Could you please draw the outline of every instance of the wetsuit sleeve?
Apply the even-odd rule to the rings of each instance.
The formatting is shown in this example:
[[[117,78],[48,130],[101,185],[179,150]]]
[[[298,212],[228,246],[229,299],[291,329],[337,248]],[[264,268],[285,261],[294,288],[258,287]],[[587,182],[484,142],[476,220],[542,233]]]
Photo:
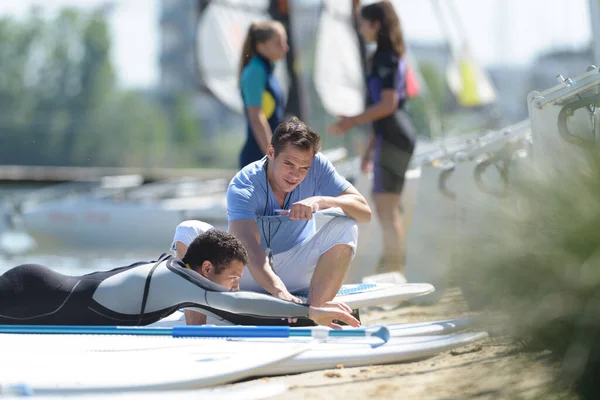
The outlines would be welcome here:
[[[392,52],[383,52],[376,55],[375,58],[374,72],[380,81],[381,83],[381,89],[397,89],[396,85],[400,82],[396,79],[396,74],[398,70],[399,60],[397,56]]]
[[[168,269],[178,275],[179,279],[163,283],[164,289],[157,288],[156,293],[162,293],[162,302],[167,296],[172,296],[171,303],[185,304],[185,307],[197,307],[219,315],[219,310],[235,314],[241,314],[262,317],[286,317],[291,318],[308,317],[309,306],[278,299],[269,295],[251,292],[231,292],[209,280],[194,271],[173,265],[169,265]]]
[[[206,300],[208,307],[233,313],[264,317],[281,317],[296,318],[301,317],[308,318],[309,312],[309,306],[306,304],[300,304],[288,301],[278,299],[269,295],[251,292],[219,292],[207,291]]]
[[[267,84],[267,71],[259,65],[252,63],[247,65],[243,72],[240,83],[241,90],[244,104],[246,108],[253,107],[261,107],[263,94]]]

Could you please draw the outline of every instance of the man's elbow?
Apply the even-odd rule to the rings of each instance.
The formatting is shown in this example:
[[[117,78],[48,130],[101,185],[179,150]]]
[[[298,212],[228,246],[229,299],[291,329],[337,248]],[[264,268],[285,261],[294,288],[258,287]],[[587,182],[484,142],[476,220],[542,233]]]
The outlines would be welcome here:
[[[372,211],[371,209],[367,204],[366,209],[365,222],[363,223],[369,223],[371,221],[372,217]]]
[[[371,221],[372,215],[372,211],[366,200],[364,200],[363,207],[364,208],[362,213],[360,214],[360,218],[356,219],[358,223],[368,223]]]

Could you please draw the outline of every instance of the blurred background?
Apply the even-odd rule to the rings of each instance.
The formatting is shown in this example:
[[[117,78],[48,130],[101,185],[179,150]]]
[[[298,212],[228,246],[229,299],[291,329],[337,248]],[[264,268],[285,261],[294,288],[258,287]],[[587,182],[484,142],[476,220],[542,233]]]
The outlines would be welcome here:
[[[372,203],[369,174],[362,174],[358,165],[371,126],[359,126],[343,137],[329,135],[325,128],[339,116],[357,114],[365,108],[365,60],[371,49],[360,40],[353,16],[356,8],[371,1],[339,0],[1,0],[0,9],[0,273],[21,263],[40,263],[73,275],[153,259],[168,251],[176,225],[185,219],[200,219],[226,230],[225,190],[238,165],[238,155],[247,135],[237,75],[244,34],[253,20],[277,19],[287,28],[290,50],[274,69],[287,97],[286,114],[300,117],[323,136],[323,152]],[[437,292],[418,301],[434,305],[450,289],[459,287],[471,310],[501,311],[506,319],[498,327],[538,349],[550,349],[572,382],[580,378],[587,398],[596,398],[600,345],[600,282],[599,233],[600,165],[598,154],[600,79],[600,0],[393,0],[407,43],[407,59],[420,90],[405,105],[418,130],[417,144],[402,193],[407,281],[433,283]],[[377,217],[360,228],[359,246],[348,280],[355,283],[375,271],[382,243]]]
[[[360,61],[368,49],[360,44],[352,15],[359,2],[350,0],[114,0],[3,0],[0,4],[0,198],[2,209],[0,224],[0,272],[27,260],[81,272],[82,268],[112,268],[143,256],[154,257],[168,249],[174,227],[183,219],[202,219],[224,228],[224,190],[237,165],[237,157],[246,135],[236,75],[241,44],[251,20],[273,18],[282,21],[288,30],[291,50],[277,68],[287,94],[287,115],[297,115],[323,135],[324,152],[363,193],[369,193],[368,176],[360,174],[356,157],[364,146],[370,126],[356,128],[346,137],[331,137],[324,129],[340,112],[364,108],[364,84]],[[420,92],[407,106],[419,130],[418,146],[403,199],[410,241],[432,247],[435,236],[453,235],[456,222],[456,201],[444,212],[448,199],[438,191],[439,164],[433,174],[424,167],[473,143],[473,139],[528,120],[526,93],[556,85],[556,75],[575,76],[595,61],[589,0],[480,0],[428,1],[394,0],[408,46],[408,56],[418,78]],[[364,249],[356,262],[354,281],[368,273],[379,254],[377,221],[362,229]],[[469,99],[462,94],[468,84],[479,95]],[[450,183],[458,187],[465,181],[457,172]],[[423,252],[415,244],[414,256],[417,263]]]

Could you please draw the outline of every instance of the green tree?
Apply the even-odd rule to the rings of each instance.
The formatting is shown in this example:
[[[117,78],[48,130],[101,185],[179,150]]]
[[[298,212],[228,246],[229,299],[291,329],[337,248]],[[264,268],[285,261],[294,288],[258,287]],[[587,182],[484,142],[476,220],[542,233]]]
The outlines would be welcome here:
[[[38,12],[33,11],[27,19],[17,21],[6,18],[0,19],[0,103],[2,110],[0,117],[0,129],[4,143],[0,150],[0,164],[107,166],[123,166],[127,165],[160,166],[165,162],[168,126],[165,114],[154,99],[136,92],[123,90],[118,87],[110,58],[111,42],[105,15],[84,13],[66,8],[53,18],[46,18]]]

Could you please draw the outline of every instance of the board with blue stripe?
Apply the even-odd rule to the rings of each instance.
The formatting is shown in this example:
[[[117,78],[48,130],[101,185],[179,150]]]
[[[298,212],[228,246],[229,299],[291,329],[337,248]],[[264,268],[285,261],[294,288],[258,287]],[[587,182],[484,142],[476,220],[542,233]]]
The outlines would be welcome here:
[[[377,284],[371,283],[363,283],[359,284],[349,284],[343,285],[335,297],[368,292],[382,289],[388,287],[388,285]],[[308,298],[308,291],[306,290],[304,291],[299,291],[292,293],[294,296],[302,298]]]

